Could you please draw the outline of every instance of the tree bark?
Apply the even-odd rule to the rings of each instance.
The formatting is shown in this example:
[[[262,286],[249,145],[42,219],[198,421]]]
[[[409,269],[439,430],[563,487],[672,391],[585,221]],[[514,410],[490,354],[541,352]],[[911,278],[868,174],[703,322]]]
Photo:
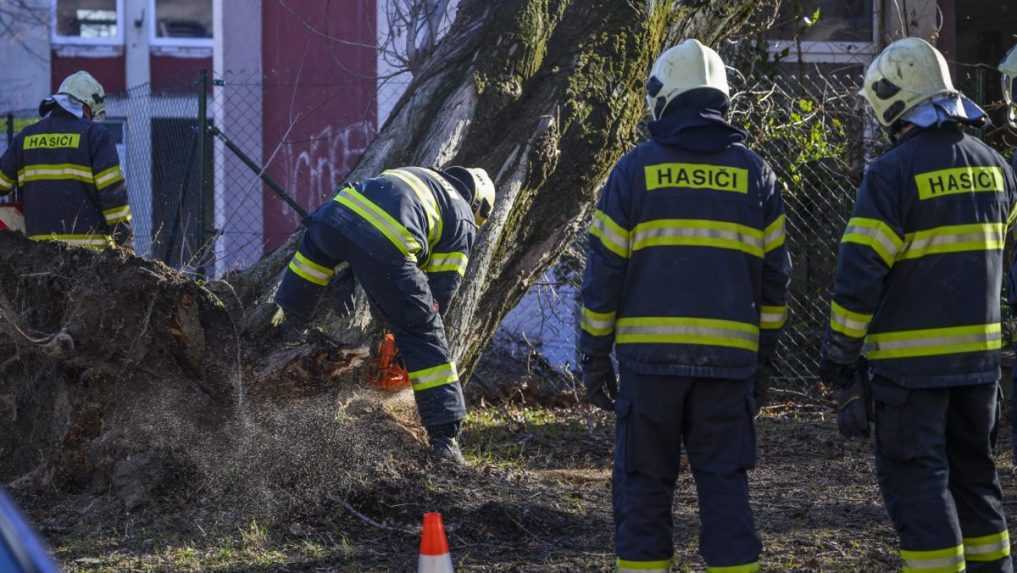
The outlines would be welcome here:
[[[467,278],[444,322],[461,373],[467,378],[501,320],[578,233],[609,170],[625,150],[634,143],[637,126],[644,116],[644,85],[648,67],[664,47],[679,39],[694,37],[714,46],[746,22],[755,3],[748,0],[714,0],[691,7],[677,1],[563,0],[513,0],[494,3],[479,0],[465,0],[453,28],[394,109],[392,116],[349,179],[358,180],[399,165],[441,166],[451,164],[483,167],[493,176],[498,190],[497,204],[470,259]],[[275,281],[296,248],[298,236],[236,280],[251,300],[267,301]],[[349,323],[366,325],[366,304]],[[263,321],[267,315],[263,310],[255,321]]]
[[[28,241],[0,232],[0,481],[21,478],[62,486],[102,488],[134,471],[152,488],[152,471],[133,470],[140,460],[176,458],[194,442],[224,439],[251,410],[276,407],[308,397],[336,396],[335,381],[360,377],[371,330],[366,305],[361,302],[353,316],[340,322],[332,312],[320,312],[324,334],[296,347],[281,347],[264,337],[277,279],[294,251],[300,234],[249,270],[206,286],[187,280],[164,266],[110,252],[98,254]],[[502,317],[575,237],[614,161],[632,144],[644,111],[643,86],[650,63],[668,43],[691,36],[713,45],[738,29],[756,4],[751,0],[712,0],[695,4],[658,0],[463,0],[455,24],[416,78],[350,178],[357,181],[394,166],[459,164],[487,168],[498,188],[497,205],[471,256],[466,280],[445,320],[459,369],[468,377]]]

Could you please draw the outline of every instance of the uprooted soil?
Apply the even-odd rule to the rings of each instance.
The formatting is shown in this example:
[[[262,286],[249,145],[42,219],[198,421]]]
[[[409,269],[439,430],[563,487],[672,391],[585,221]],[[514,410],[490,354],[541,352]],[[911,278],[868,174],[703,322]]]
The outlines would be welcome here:
[[[415,571],[419,521],[423,511],[442,511],[458,571],[612,571],[612,529],[610,503],[612,419],[581,407],[555,410],[507,406],[472,411],[464,445],[472,467],[460,469],[427,463],[407,421],[413,410],[406,396],[382,399],[368,392],[359,406],[339,404],[338,410],[367,407],[374,425],[352,428],[358,436],[320,441],[335,431],[321,428],[301,442],[297,436],[270,432],[250,437],[254,440],[279,440],[304,451],[292,454],[270,445],[246,466],[224,474],[204,468],[203,475],[225,480],[218,483],[198,479],[195,486],[170,490],[141,510],[126,514],[112,496],[30,496],[21,498],[69,571],[308,571]],[[786,403],[769,407],[758,420],[759,467],[751,473],[752,504],[765,547],[763,558],[765,571],[890,571],[896,568],[896,538],[880,502],[868,445],[840,440],[826,404]],[[696,498],[687,472],[681,478],[675,502],[676,569],[698,572]],[[373,444],[371,451],[361,451],[360,465],[329,471],[320,464],[334,462],[348,441]],[[999,460],[1005,492],[1017,491],[1007,444],[1001,444]],[[255,487],[259,471],[272,480],[288,475],[294,482]],[[221,452],[223,462],[244,458],[236,453]],[[352,473],[363,477],[355,482],[336,478]],[[1013,503],[1006,504],[1011,520],[1017,519]]]

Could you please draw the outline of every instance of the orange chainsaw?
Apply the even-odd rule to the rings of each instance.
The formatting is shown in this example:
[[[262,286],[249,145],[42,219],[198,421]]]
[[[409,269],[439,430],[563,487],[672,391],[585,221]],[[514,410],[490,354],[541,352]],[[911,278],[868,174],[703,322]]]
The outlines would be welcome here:
[[[394,335],[390,332],[385,332],[379,345],[377,355],[377,373],[372,385],[381,390],[389,392],[397,392],[410,386],[408,373],[399,358],[399,354]]]

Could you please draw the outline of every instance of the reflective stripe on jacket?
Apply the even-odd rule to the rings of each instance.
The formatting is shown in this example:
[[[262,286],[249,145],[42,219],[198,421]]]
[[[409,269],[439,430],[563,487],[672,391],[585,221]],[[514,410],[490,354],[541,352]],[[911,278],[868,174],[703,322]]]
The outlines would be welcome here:
[[[104,127],[58,109],[36,123],[27,127],[19,134],[0,160],[0,195],[10,192],[15,186],[21,190],[27,235],[34,240],[57,240],[76,245],[100,248],[113,244],[110,236],[113,225],[130,223],[131,215],[124,179],[113,140]]]
[[[942,127],[917,130],[869,166],[840,246],[829,330],[824,346],[825,355],[836,362],[851,363],[864,353],[875,372],[910,388],[995,382],[999,376],[999,351],[1001,347],[1000,298],[1004,241],[1017,198],[1017,186],[1012,169],[999,154],[979,140],[963,133],[955,123]]]
[[[427,275],[432,293],[442,312],[446,310],[464,275],[477,230],[472,210],[457,190],[441,175],[433,170],[417,167],[403,167],[386,171],[377,177],[345,187],[314,216],[327,220],[342,232],[353,225],[366,226],[374,232],[362,233],[344,232],[350,241],[362,248],[382,256],[404,257],[416,263]],[[328,280],[319,269],[316,280]]]
[[[619,361],[635,372],[726,378],[745,378],[753,374],[760,356],[771,353],[787,318],[786,297],[791,265],[785,245],[785,219],[781,195],[775,184],[775,176],[763,160],[741,144],[741,134],[721,121],[703,122],[695,117],[691,126],[683,118],[666,118],[653,127],[664,135],[637,147],[617,162],[601,195],[590,231],[588,260],[582,294],[580,350],[587,354],[607,354],[614,347]]]

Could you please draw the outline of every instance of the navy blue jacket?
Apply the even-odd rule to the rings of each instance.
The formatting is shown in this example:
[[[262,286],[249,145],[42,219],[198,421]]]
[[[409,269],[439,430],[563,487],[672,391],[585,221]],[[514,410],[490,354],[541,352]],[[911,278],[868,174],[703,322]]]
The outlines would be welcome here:
[[[1000,306],[1004,238],[1017,193],[1013,170],[999,154],[976,138],[966,135],[957,123],[912,131],[895,147],[868,167],[840,247],[828,335],[824,344],[824,356],[837,363],[851,363],[864,353],[873,371],[908,387],[923,388],[994,382],[998,379],[1001,343]]]
[[[723,121],[727,100],[714,90],[694,90],[675,100],[668,115],[650,125],[652,139],[626,154],[614,168],[600,198],[591,231],[587,265],[582,292],[580,351],[589,355],[608,354],[614,345],[619,362],[625,367],[639,373],[741,379],[752,376],[760,359],[767,359],[787,318],[786,297],[791,265],[785,245],[785,219],[782,198],[769,165],[743,145],[744,133]]]
[[[431,293],[443,314],[461,282],[477,232],[477,226],[470,205],[445,177],[433,170],[419,167],[404,167],[386,171],[377,177],[353,184],[343,189],[315,216],[326,220],[358,247],[379,257],[402,257],[415,263],[426,273]]]
[[[101,248],[112,244],[112,228],[116,225],[126,225],[132,220],[127,193],[114,142],[105,128],[93,122],[78,118],[58,107],[38,122],[21,131],[0,160],[0,195],[10,192],[16,186],[20,188],[28,236],[35,240],[57,240],[77,245]]]

